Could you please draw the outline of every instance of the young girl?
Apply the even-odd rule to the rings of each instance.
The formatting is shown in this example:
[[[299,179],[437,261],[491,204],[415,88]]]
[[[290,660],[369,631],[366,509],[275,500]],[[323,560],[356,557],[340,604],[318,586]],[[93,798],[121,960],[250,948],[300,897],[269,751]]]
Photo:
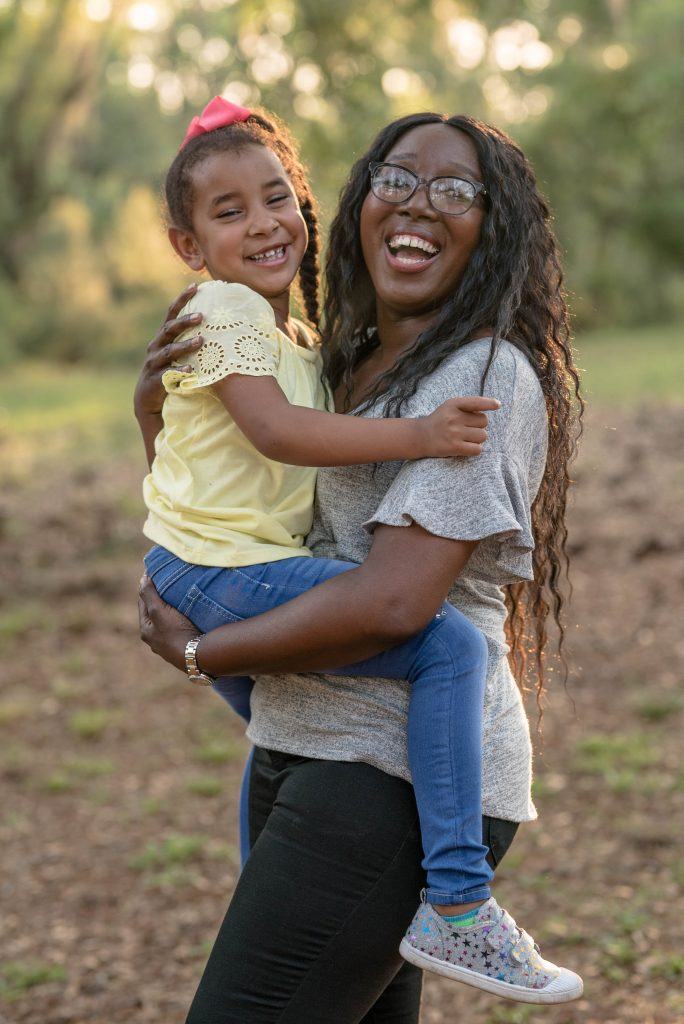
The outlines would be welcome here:
[[[165,373],[164,426],[144,491],[149,514],[144,533],[157,544],[144,560],[158,592],[205,633],[219,625],[260,614],[355,565],[311,557],[303,546],[312,516],[314,467],[478,454],[484,438],[482,412],[498,408],[498,402],[480,398],[451,400],[423,420],[363,419],[328,413],[317,353],[304,327],[289,316],[289,289],[299,273],[309,318],[316,324],[317,234],[312,197],[293,147],[281,125],[217,98],[193,122],[166,179],[171,244],[191,269],[208,271],[213,281],[201,286],[184,311],[202,314],[205,341],[188,366]],[[483,635],[448,603],[417,637],[369,660],[334,670],[337,674],[409,679],[414,692],[429,693],[429,721],[422,700],[409,715],[409,755],[416,788],[428,880],[425,899],[438,907],[458,905],[465,912],[445,919],[454,929],[471,927],[489,896],[490,871],[481,837],[481,718],[487,652]],[[574,975],[542,960],[524,932],[513,945],[502,938],[513,921],[502,910],[499,933],[464,965],[451,965],[447,976],[525,1002],[563,1002],[581,994],[581,982]],[[212,679],[201,672],[201,634],[186,645],[186,664],[191,681],[213,685],[241,715],[248,719],[250,679]],[[410,262],[421,257],[418,235],[394,241],[398,257]],[[494,977],[489,959],[500,936],[503,951]],[[388,622],[388,646],[396,634]]]

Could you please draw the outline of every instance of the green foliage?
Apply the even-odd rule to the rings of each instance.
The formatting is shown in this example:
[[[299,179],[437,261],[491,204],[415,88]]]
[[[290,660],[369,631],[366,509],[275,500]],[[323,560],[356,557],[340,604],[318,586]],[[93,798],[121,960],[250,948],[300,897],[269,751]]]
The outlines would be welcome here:
[[[62,966],[36,962],[27,963],[19,962],[6,962],[0,966],[0,997],[10,1002],[18,998],[26,991],[34,987],[54,982],[66,981],[68,975]]]
[[[684,234],[683,143],[673,97],[684,91],[684,63],[680,60],[684,13],[680,4],[594,4],[586,0],[551,0],[504,7],[491,1],[349,0],[344,5],[282,0],[195,5],[179,0],[150,5],[151,22],[135,21],[144,5],[117,4],[99,21],[80,0],[16,1],[0,6],[0,315],[4,325],[0,356],[45,356],[63,361],[136,362],[186,275],[165,241],[159,214],[159,185],[190,117],[215,93],[276,111],[298,136],[327,222],[352,159],[361,154],[375,131],[395,116],[417,109],[464,110],[508,129],[529,154],[556,213],[557,232],[567,253],[568,284],[578,325],[633,324],[684,319]]]
[[[144,871],[155,869],[166,869],[172,866],[181,865],[196,858],[206,848],[207,838],[200,836],[176,835],[170,835],[160,843],[150,842],[141,853],[132,859],[130,863],[135,870]]]
[[[102,736],[109,725],[118,718],[116,714],[106,709],[99,709],[83,709],[72,714],[68,723],[70,731],[79,738],[86,740],[97,740]]]

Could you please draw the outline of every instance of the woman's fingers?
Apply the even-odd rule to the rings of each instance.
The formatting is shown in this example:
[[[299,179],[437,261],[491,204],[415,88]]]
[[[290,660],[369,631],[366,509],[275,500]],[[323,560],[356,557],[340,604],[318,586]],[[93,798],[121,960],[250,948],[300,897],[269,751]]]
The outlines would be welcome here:
[[[202,313],[193,313],[174,319],[165,322],[148,346],[148,353],[152,353],[170,343],[174,341],[178,336],[194,326],[199,325],[202,319]]]
[[[173,301],[168,308],[165,320],[168,321],[176,318],[183,307],[197,291],[197,283],[192,283],[183,290]]]
[[[189,338],[166,344],[148,356],[150,370],[157,371],[165,369],[172,363],[178,363],[185,357],[189,357],[200,348],[203,342],[202,335],[196,335]]]

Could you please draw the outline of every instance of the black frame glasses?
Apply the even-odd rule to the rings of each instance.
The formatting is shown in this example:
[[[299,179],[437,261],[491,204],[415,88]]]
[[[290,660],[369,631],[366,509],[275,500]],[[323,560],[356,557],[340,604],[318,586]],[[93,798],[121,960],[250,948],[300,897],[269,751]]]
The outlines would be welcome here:
[[[368,166],[371,180],[371,193],[381,201],[396,205],[409,201],[421,185],[425,187],[428,200],[431,206],[436,212],[450,216],[461,216],[468,212],[479,195],[484,197],[488,194],[484,185],[478,182],[474,182],[467,178],[456,175],[442,175],[429,179],[422,178],[403,166],[386,161],[370,162]],[[464,209],[454,212],[443,209],[435,203],[433,192],[433,183],[442,181],[456,181],[465,183],[474,191],[469,203]],[[413,187],[409,193],[396,199],[391,199],[378,193],[375,188],[376,184],[375,175],[378,170],[386,167],[396,168],[413,179]]]

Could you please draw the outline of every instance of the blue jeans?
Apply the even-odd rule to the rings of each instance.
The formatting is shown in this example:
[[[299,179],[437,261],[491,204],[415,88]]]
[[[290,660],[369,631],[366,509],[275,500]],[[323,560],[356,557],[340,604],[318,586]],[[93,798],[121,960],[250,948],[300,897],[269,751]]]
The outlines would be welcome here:
[[[411,685],[408,721],[408,755],[420,821],[427,881],[427,900],[437,904],[459,904],[488,898],[492,871],[486,860],[487,848],[482,844],[481,773],[482,714],[487,649],[483,634],[451,605],[445,603],[427,627],[413,638],[374,657],[330,671],[334,674],[408,680]],[[233,569],[209,568],[186,563],[158,545],[145,556],[145,565],[161,597],[188,617],[202,633],[264,613],[340,573],[357,567],[354,563],[318,558],[298,557]],[[246,677],[225,677],[217,680],[214,688],[245,720],[249,718],[248,703],[253,681]]]

